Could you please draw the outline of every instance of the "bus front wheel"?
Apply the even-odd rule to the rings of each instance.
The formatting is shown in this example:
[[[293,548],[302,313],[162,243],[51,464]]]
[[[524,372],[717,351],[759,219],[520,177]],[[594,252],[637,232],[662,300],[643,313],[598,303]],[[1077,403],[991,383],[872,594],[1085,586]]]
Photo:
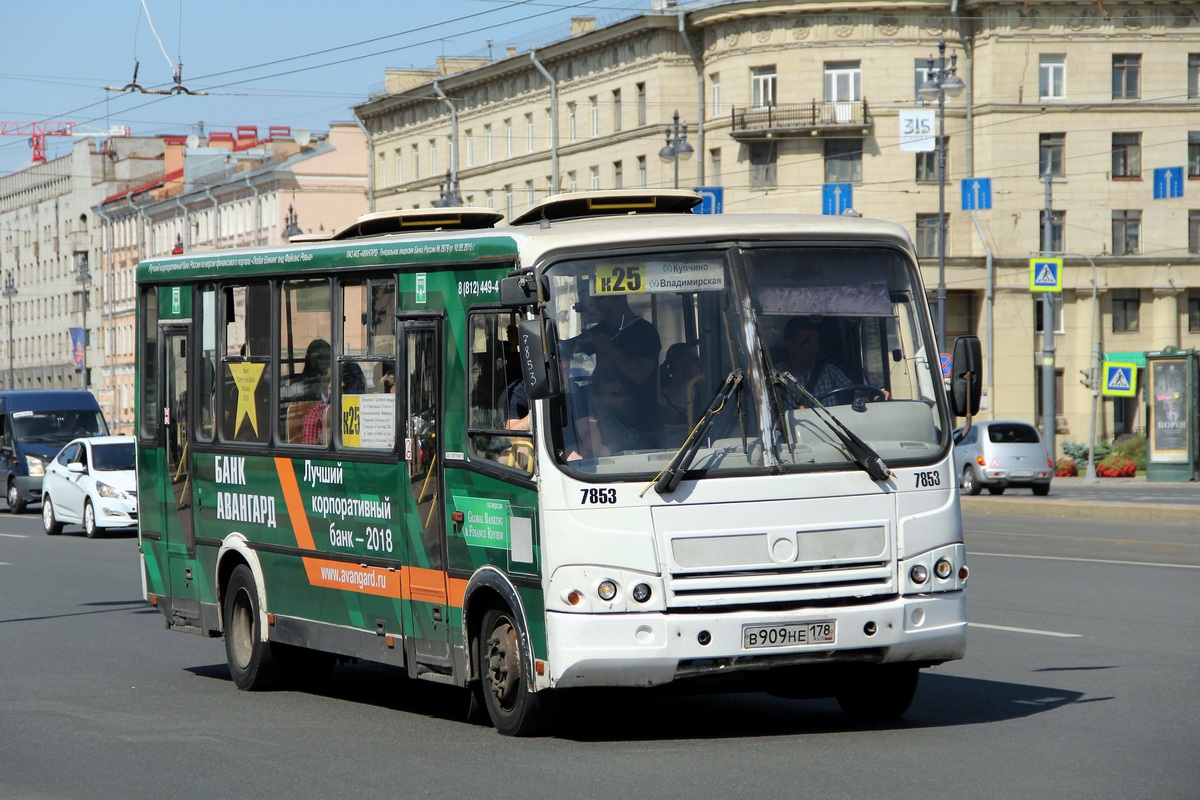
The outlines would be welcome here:
[[[230,576],[224,600],[224,634],[228,664],[232,678],[237,688],[247,691],[253,691],[271,688],[275,684],[277,669],[270,644],[261,638],[261,620],[258,593],[253,574],[248,566],[241,564],[236,567]]]
[[[537,732],[541,722],[541,699],[531,689],[532,676],[528,674],[527,666],[530,662],[522,645],[522,637],[512,614],[506,609],[492,608],[484,616],[481,632],[479,657],[483,698],[491,721],[500,734],[512,736],[526,736]]]
[[[855,719],[871,722],[885,722],[899,717],[907,711],[914,699],[919,679],[919,667],[911,664],[894,664],[876,666],[863,670],[854,670],[853,674],[839,690],[835,698],[843,711]]]

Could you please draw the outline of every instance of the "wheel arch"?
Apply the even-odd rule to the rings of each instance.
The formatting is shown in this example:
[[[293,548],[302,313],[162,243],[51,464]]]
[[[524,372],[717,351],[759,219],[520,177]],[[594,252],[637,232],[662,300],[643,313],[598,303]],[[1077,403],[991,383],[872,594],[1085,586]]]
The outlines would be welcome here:
[[[462,610],[463,638],[467,650],[468,682],[480,679],[480,665],[478,661],[478,648],[474,646],[481,635],[483,617],[489,609],[506,607],[511,611],[517,626],[526,660],[527,674],[537,679],[525,608],[515,587],[501,571],[489,565],[476,571],[469,580],[465,590]]]
[[[261,638],[263,642],[268,640],[267,610],[265,583],[260,561],[256,552],[251,549],[245,535],[235,532],[226,536],[219,549],[217,557],[216,582],[216,596],[219,610],[218,618],[221,631],[224,632],[225,622],[224,616],[225,596],[231,574],[241,564],[249,568],[253,576],[258,597]]]

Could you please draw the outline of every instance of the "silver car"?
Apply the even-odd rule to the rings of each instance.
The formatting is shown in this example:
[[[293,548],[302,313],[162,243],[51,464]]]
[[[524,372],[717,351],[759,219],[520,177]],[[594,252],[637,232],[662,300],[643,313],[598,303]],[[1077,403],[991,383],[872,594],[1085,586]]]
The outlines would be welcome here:
[[[956,469],[961,477],[960,488],[967,494],[978,495],[984,487],[992,494],[1001,494],[1009,487],[1030,487],[1035,495],[1044,496],[1048,494],[1054,473],[1054,462],[1048,457],[1038,430],[1028,423],[1011,421],[985,421],[973,423],[962,440],[953,446]],[[960,428],[956,433],[956,438],[962,432]]]

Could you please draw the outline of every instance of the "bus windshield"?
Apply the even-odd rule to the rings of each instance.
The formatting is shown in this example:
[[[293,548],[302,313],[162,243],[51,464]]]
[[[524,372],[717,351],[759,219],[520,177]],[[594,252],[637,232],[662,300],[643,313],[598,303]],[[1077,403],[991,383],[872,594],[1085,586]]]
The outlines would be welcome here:
[[[852,431],[890,465],[932,461],[947,445],[935,370],[938,366],[914,265],[899,251],[879,246],[774,244],[598,257],[558,262],[549,268],[550,310],[557,331],[564,392],[552,401],[550,435],[560,465],[569,470],[605,476],[654,476],[664,469],[694,430],[701,435],[697,451],[687,460],[693,473],[853,468],[854,459],[818,405]]]

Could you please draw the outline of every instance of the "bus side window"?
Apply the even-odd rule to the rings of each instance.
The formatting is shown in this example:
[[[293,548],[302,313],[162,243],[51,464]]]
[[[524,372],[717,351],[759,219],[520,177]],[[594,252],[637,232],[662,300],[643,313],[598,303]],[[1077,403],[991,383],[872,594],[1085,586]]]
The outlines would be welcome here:
[[[221,371],[221,393],[218,400],[222,420],[221,439],[227,441],[266,443],[269,438],[271,422],[268,414],[270,393],[271,355],[269,344],[270,340],[271,296],[270,285],[264,282],[248,285],[226,286],[222,294],[226,322],[224,334]]]
[[[340,283],[342,323],[338,341],[338,369],[340,392],[340,407],[337,443],[340,448],[391,449],[395,446],[397,410],[395,397],[396,369],[396,303],[395,278],[387,277],[345,280]]]
[[[522,382],[517,358],[515,333],[517,318],[514,312],[489,310],[471,314],[468,324],[468,395],[469,403],[467,424],[471,455],[523,472],[533,471],[532,416]]]

